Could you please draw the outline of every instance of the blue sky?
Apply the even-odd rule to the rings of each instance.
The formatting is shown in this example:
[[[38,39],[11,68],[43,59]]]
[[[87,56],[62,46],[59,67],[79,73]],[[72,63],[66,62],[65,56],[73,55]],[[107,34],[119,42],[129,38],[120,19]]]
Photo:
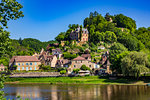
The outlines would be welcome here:
[[[14,39],[25,38],[33,38],[38,39],[42,41],[47,41],[52,40],[61,32],[67,31],[69,23],[70,24],[83,24],[83,22],[84,18],[88,17],[90,12],[92,12],[96,11],[103,15],[103,16],[108,12],[113,15],[115,14],[119,14],[121,13],[132,18],[136,20],[137,26],[138,27],[150,27],[150,0],[16,0],[24,6],[22,10],[24,13],[24,17],[14,21],[10,21],[8,24],[9,29],[7,30],[12,33],[11,34],[10,38]]]

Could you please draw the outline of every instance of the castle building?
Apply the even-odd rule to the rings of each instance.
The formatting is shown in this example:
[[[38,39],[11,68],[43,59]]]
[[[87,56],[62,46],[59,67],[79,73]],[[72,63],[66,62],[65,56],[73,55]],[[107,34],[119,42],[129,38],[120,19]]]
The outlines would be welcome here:
[[[73,31],[72,29],[72,33],[71,31],[70,35],[71,40],[74,40],[83,42],[87,42],[88,40],[88,35],[89,33],[87,29],[83,28],[80,30],[80,27],[78,27],[78,28]],[[79,31],[81,31],[82,29],[82,32]],[[80,34],[81,32],[81,36]]]

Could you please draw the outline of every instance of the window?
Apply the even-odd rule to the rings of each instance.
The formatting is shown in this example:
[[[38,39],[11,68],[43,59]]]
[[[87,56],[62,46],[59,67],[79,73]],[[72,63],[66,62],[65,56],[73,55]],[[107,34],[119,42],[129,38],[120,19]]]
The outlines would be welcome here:
[[[24,67],[22,67],[22,70],[24,70]]]
[[[76,62],[77,64],[77,61]]]
[[[82,61],[81,62],[82,64]]]
[[[32,70],[32,67],[30,67],[30,70]]]
[[[77,65],[74,65],[74,69],[76,66]]]
[[[19,71],[20,69],[20,67],[16,67],[18,68]]]
[[[35,69],[36,71],[36,66]]]
[[[32,65],[32,63],[29,64]]]
[[[21,64],[24,65],[24,63]]]
[[[88,66],[91,67],[91,65]]]
[[[35,64],[36,65],[37,65],[36,61]]]
[[[28,65],[28,63],[25,64]]]
[[[26,67],[26,71],[28,71],[28,67]]]
[[[18,66],[20,66],[20,63],[18,63]]]

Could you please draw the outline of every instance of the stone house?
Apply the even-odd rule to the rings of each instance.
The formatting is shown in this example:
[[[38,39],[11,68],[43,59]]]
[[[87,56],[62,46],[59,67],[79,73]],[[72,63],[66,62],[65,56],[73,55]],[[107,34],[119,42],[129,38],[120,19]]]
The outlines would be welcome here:
[[[71,31],[70,35],[71,40],[74,40],[82,42],[87,42],[88,40],[88,35],[89,33],[87,29],[83,28],[80,30],[80,27],[78,27],[78,28],[73,31],[72,29],[72,33]],[[80,31],[82,30],[81,34],[81,38],[80,35]]]
[[[13,65],[17,65],[17,69],[15,69],[19,71],[22,70],[27,70],[25,71],[32,70],[39,70],[39,66],[41,63],[39,59],[38,61],[38,58],[34,56],[13,56],[10,61],[9,64],[11,70],[14,70]]]
[[[84,58],[80,56],[78,56],[78,57],[73,59],[71,62],[71,64],[68,69],[68,73],[70,73],[74,70],[72,69],[80,69],[82,65],[85,65],[91,69],[91,70],[95,68],[95,63],[92,63],[91,61]]]
[[[56,49],[52,49],[52,55],[56,55],[57,58],[60,59],[62,55],[62,53],[61,49],[57,48]]]
[[[99,71],[99,74],[111,74],[112,72],[110,69],[110,63],[108,59],[102,66]]]
[[[4,70],[8,67],[6,65],[5,67],[2,63],[0,66],[0,71],[6,71]]]
[[[42,55],[40,59],[38,60],[40,60],[42,64],[46,65],[50,65],[51,67],[55,67],[57,62],[57,57],[54,55]]]
[[[57,62],[56,67],[59,68],[63,67],[68,68],[70,66],[71,62],[70,60],[66,59],[60,59],[62,60],[57,60]]]
[[[111,74],[110,65],[111,65],[108,58],[109,58],[109,51],[106,52],[106,53],[102,55],[102,60],[101,58],[100,64],[102,65],[99,71],[100,74]]]

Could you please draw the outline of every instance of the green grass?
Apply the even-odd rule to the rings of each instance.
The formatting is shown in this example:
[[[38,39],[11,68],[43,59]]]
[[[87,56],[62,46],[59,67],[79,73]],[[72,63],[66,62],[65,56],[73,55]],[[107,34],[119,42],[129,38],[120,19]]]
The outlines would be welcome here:
[[[85,77],[53,77],[37,78],[10,78],[6,79],[6,83],[13,83],[17,84],[28,83],[41,83],[56,84],[121,84],[119,85],[123,84],[121,85],[126,84],[134,84],[138,85],[138,84],[142,85],[145,84],[144,81],[140,81],[125,79],[121,79],[111,80],[107,78],[99,78],[99,76],[87,76]]]

